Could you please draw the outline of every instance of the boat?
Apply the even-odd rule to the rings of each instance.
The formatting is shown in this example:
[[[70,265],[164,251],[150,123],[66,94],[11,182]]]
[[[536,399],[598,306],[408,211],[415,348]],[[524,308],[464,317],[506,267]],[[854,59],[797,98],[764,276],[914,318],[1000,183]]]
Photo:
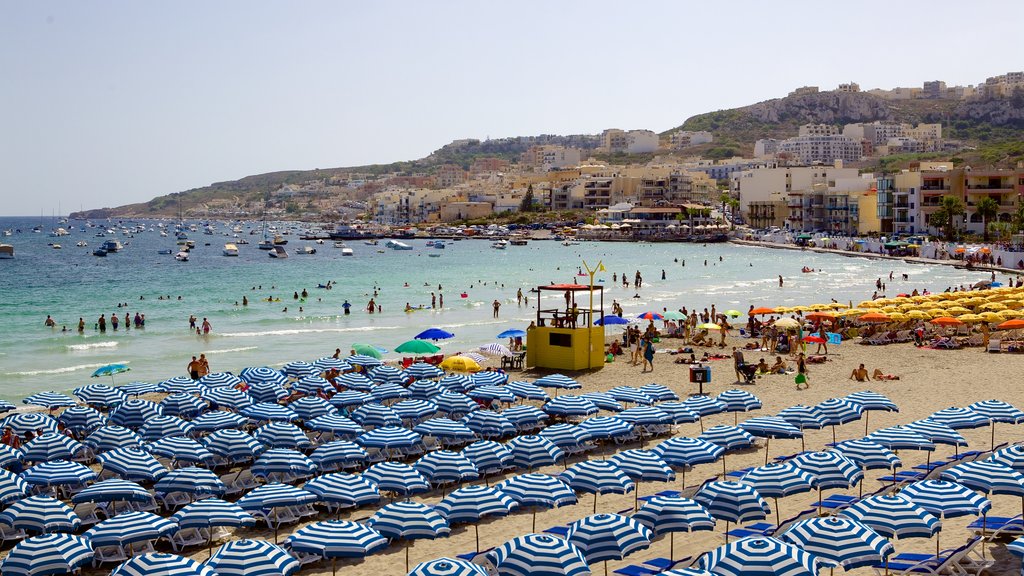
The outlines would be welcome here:
[[[83,240],[76,243],[76,246],[79,247],[87,247],[88,245],[88,243],[87,242]]]
[[[514,246],[524,246],[528,244],[528,240],[521,238],[517,238],[509,241],[510,244]]]
[[[263,250],[274,250],[274,245],[271,240],[265,238],[258,243],[258,249]]]
[[[108,253],[105,249],[101,247],[93,251],[93,255],[99,257],[106,257]]]
[[[310,246],[303,246],[295,248],[295,254],[306,255],[311,255],[316,254],[316,249]]]
[[[280,259],[287,258],[288,256],[286,249],[281,246],[272,246],[268,254],[272,258],[276,258]]]
[[[492,244],[492,248],[499,249],[503,250],[506,249],[508,245],[508,241],[504,240],[499,240],[493,243]]]
[[[163,249],[158,251],[158,254],[163,255],[169,255],[175,253],[170,249]]]
[[[115,239],[110,239],[103,242],[102,248],[108,253],[113,252],[117,252],[123,248],[119,241]]]
[[[346,247],[341,249],[341,252],[342,256],[354,256],[354,251],[350,248]]]
[[[376,239],[371,239],[373,240],[368,240],[364,241],[364,244],[367,245],[374,246],[378,245],[378,240]]]
[[[51,248],[54,249],[62,249],[62,247],[60,244],[54,243],[56,244],[51,244]]]
[[[175,256],[175,260],[177,261],[186,262],[189,260],[189,253],[184,251],[179,251]]]
[[[0,244],[0,259],[14,259],[14,249],[13,245],[7,244]]]
[[[386,242],[385,247],[395,250],[411,250],[414,248],[412,246],[403,242],[391,239]]]
[[[328,235],[331,240],[362,239],[373,239],[376,235],[374,231],[347,224],[338,224],[334,231],[330,232]]]
[[[436,249],[445,249],[446,245],[445,242],[441,241],[436,241],[433,246]]]
[[[334,242],[333,246],[336,248],[346,248],[347,246],[345,242],[341,241],[336,241],[338,242]]]
[[[249,241],[243,238],[239,238],[235,243],[238,245],[248,245],[249,243]]]
[[[275,235],[273,239],[273,244],[276,246],[280,246],[287,245],[288,241],[287,239],[280,235]]]
[[[239,253],[237,245],[233,243],[225,243],[223,250],[223,256],[236,257],[240,254]]]
[[[429,253],[428,256],[433,258],[437,258],[441,256],[441,254],[433,253]]]

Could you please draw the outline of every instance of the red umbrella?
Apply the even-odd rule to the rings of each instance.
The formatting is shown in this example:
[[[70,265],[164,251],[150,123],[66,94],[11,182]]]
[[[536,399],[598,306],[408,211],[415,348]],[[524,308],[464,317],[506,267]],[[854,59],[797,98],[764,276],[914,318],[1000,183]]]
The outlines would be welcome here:
[[[814,335],[810,335],[803,338],[803,342],[818,344],[823,344],[827,342],[827,341],[819,336]]]
[[[646,312],[639,315],[637,318],[647,320],[662,320],[663,318],[661,315],[655,312]]]

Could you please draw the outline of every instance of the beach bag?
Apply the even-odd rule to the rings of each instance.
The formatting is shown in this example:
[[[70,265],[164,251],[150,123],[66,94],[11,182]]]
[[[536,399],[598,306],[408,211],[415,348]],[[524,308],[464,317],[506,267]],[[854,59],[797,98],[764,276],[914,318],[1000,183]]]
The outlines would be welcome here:
[[[795,383],[799,385],[800,384],[804,384],[808,381],[805,374],[798,373],[795,378]]]

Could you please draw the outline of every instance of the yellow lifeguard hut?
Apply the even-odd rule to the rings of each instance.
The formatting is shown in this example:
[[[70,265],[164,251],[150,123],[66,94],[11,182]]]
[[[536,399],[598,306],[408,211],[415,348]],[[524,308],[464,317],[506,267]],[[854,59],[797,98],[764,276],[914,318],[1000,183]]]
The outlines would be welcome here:
[[[579,370],[600,368],[604,365],[603,286],[577,284],[558,284],[537,286],[537,320],[527,329],[527,351],[526,362],[528,366],[561,370]],[[586,301],[579,305],[577,296],[584,296]],[[594,300],[595,292],[598,296],[597,309]]]

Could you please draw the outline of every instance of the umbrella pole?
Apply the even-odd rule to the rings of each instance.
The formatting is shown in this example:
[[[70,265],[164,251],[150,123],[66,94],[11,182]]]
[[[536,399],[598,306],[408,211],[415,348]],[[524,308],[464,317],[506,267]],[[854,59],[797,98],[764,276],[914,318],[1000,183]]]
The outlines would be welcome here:
[[[639,483],[637,483],[637,485],[636,489],[634,489],[635,500],[634,501],[634,511],[635,513],[638,509],[639,489]]]
[[[674,561],[674,535],[675,531],[673,530],[670,534],[670,561]]]
[[[405,552],[405,557],[406,571],[408,574],[409,568],[409,552],[410,544],[408,540],[406,541]]]
[[[726,520],[725,533],[725,539],[727,545],[729,542],[729,522],[730,521]]]
[[[533,513],[532,526],[532,532],[536,532],[536,517],[537,513],[535,508]]]
[[[803,435],[801,435],[801,452],[806,451],[805,443],[805,439]]]
[[[818,515],[821,516],[822,504],[822,494],[823,490],[819,487],[818,490],[819,494],[818,511]]]
[[[867,436],[868,434],[868,423],[870,411],[865,411],[864,414],[864,435]]]
[[[336,557],[332,557],[332,576],[336,576]]]
[[[682,487],[681,485],[682,491],[686,489],[685,475],[687,466],[684,464],[682,467]],[[1024,507],[1024,498],[1022,498],[1022,507]]]
[[[725,476],[727,472],[726,469],[726,459],[724,454],[723,452],[722,460],[722,464],[723,476]]]
[[[995,421],[993,420],[990,425],[991,431],[991,438],[990,451],[994,451],[995,426]]]
[[[765,465],[767,465],[769,460],[769,453],[770,437],[766,437],[765,454]]]
[[[773,497],[774,504],[776,514],[777,524],[777,529],[781,527],[781,521],[779,508],[778,503],[778,499],[777,497]]]
[[[479,555],[480,549],[479,528],[479,524],[474,524],[476,541],[476,551]]]
[[[210,535],[208,538],[208,554],[209,554],[208,558],[212,558],[212,530],[210,530]]]
[[[597,512],[597,506],[598,494],[596,491],[594,494],[594,498],[593,513],[596,514]]]
[[[833,423],[832,428],[833,444],[837,443],[836,442],[836,425],[834,424]]]

